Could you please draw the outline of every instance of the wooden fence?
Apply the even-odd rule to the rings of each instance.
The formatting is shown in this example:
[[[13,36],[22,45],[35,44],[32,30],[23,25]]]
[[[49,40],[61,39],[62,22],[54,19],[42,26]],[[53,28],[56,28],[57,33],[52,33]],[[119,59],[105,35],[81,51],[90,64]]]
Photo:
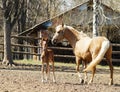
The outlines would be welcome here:
[[[12,43],[12,51],[13,55],[12,53],[14,59],[33,59],[35,55],[37,58],[37,60],[40,60],[40,51],[41,47],[39,46],[34,46],[32,45],[28,42],[26,41],[33,40],[37,40],[38,42],[42,39],[41,38],[33,37],[35,38],[28,36],[18,36],[20,37],[16,36],[11,36],[11,38],[16,39],[23,39],[24,43],[22,44],[18,44]],[[113,57],[112,61],[115,62],[120,62],[120,50],[120,44],[112,44],[113,48],[116,48],[116,47],[119,48],[119,49],[115,50],[113,49]],[[76,57],[72,54],[74,53],[72,53],[69,55],[66,54],[64,55],[56,53],[55,53],[54,57],[57,58],[68,58],[66,59],[70,58],[74,58]],[[53,49],[54,51],[58,51],[63,50],[64,52],[66,51],[70,51],[72,52],[72,48],[64,47],[54,47],[50,46],[49,48]],[[3,43],[0,43],[0,47],[2,48],[0,51],[0,60],[1,60],[3,59],[4,51],[3,49],[4,45]],[[37,53],[33,52],[33,49],[37,49]],[[20,58],[20,55],[22,55],[22,58]],[[0,37],[4,37],[2,36],[0,36]],[[22,50],[19,49],[22,48]]]

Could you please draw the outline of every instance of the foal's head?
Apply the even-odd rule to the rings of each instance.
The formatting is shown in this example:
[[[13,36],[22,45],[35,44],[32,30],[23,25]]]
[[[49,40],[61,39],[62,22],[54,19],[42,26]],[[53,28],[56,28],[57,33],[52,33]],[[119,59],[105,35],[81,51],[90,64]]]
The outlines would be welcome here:
[[[48,31],[44,30],[46,31],[42,31],[41,34],[43,39],[41,40],[47,40],[49,36],[48,35]]]
[[[52,43],[55,44],[63,39],[64,39],[64,37],[65,25],[59,25],[55,28],[55,32],[54,35],[52,39]]]
[[[47,40],[46,39],[42,39],[42,43],[41,43],[43,51],[44,50],[46,50],[48,46],[47,44]]]

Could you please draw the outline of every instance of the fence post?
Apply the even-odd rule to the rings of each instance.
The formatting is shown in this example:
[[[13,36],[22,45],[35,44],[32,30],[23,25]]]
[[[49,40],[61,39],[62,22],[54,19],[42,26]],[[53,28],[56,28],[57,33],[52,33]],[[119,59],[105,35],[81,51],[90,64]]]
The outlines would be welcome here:
[[[39,33],[38,31],[38,38],[41,38],[39,39],[38,40],[38,44],[40,48],[37,49],[38,53],[37,61],[38,60],[39,61],[40,60],[41,50],[41,40],[42,36],[41,29]]]

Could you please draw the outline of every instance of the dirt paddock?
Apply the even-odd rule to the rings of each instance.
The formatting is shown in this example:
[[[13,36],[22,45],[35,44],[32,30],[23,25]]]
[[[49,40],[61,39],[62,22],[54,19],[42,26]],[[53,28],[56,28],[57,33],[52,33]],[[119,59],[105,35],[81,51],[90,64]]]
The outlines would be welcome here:
[[[69,69],[62,71],[56,71],[56,75],[57,81],[58,82],[54,83],[53,84],[51,79],[50,82],[46,83],[42,83],[41,80],[41,74],[39,70],[39,68],[35,70],[34,69],[20,68],[11,68],[13,69],[7,68],[0,68],[0,92],[120,92],[120,68],[115,69],[114,72],[114,85],[110,86],[108,85],[109,77],[109,70],[107,69],[97,69],[97,71],[94,80],[93,84],[88,85],[86,84],[80,84],[79,81],[78,77],[74,70],[72,71],[67,70]],[[90,76],[90,73],[88,73],[88,76]]]

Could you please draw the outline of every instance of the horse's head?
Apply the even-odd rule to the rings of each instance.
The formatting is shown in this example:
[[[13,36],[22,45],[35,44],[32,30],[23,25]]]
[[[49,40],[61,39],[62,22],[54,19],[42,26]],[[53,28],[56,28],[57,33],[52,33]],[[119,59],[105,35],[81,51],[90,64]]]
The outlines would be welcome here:
[[[65,25],[63,23],[62,25],[58,25],[55,29],[55,31],[54,35],[52,39],[52,43],[55,44],[63,39],[64,39],[64,37]]]

